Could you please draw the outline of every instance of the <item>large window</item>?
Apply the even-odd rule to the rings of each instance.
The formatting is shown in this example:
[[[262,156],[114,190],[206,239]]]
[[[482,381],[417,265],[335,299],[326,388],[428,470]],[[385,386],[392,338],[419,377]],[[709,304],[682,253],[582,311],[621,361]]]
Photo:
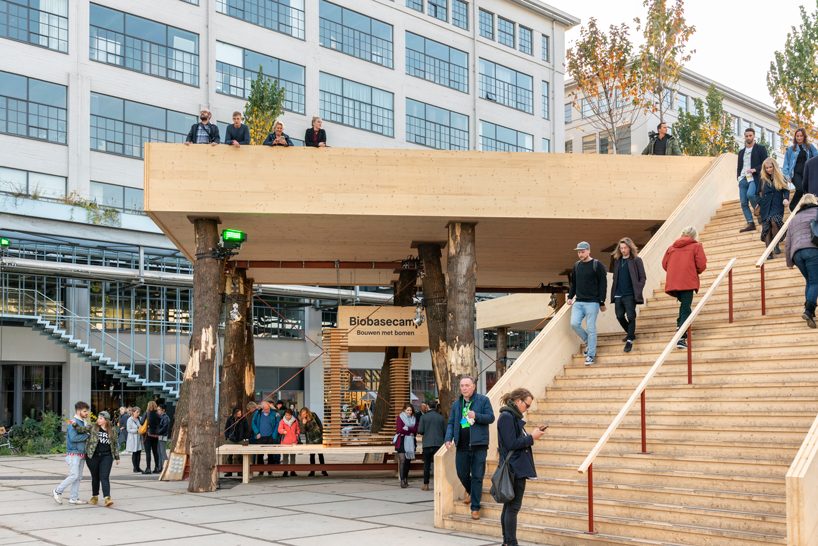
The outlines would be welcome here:
[[[216,0],[216,11],[223,14],[266,28],[304,40],[304,0]]]
[[[65,144],[67,135],[67,90],[65,86],[6,72],[0,71],[0,133],[33,138],[61,144]]]
[[[523,53],[530,55],[533,55],[533,33],[532,29],[519,25],[519,50]]]
[[[533,80],[531,76],[481,58],[479,63],[480,69],[479,77],[480,83],[480,97],[516,109],[529,113],[533,113]]]
[[[20,41],[65,53],[68,51],[68,0],[0,0],[0,37]]]
[[[486,121],[480,120],[480,135],[481,149],[484,151],[504,151],[527,152],[533,152],[533,135],[522,132]]]
[[[549,82],[545,81],[541,81],[542,93],[542,117],[545,119],[550,119],[550,87]]]
[[[169,79],[197,87],[199,83],[199,36],[194,33],[91,3],[90,10],[90,59],[101,63],[110,64],[150,75]]]
[[[286,111],[305,114],[305,68],[300,65],[252,51],[220,42],[216,42],[216,92],[246,99],[249,95],[251,83],[256,77],[260,68],[265,76],[275,80],[286,89],[284,107]]]
[[[453,0],[452,7],[452,24],[455,26],[465,30],[469,30],[469,5],[467,1],[463,0]]]
[[[91,134],[90,145],[93,150],[139,158],[143,158],[143,143],[148,142],[184,142],[190,127],[197,121],[195,116],[150,105],[126,100],[96,93],[91,93]]]
[[[35,198],[50,198],[59,199],[65,197],[67,185],[67,177],[58,176],[3,167],[0,167],[0,192],[10,193],[19,196],[25,196]]]
[[[340,51],[348,55],[391,68],[393,67],[393,27],[389,24],[326,1],[320,0],[320,44],[324,47]]]
[[[319,94],[320,116],[326,120],[392,137],[394,136],[394,95],[387,91],[349,80],[328,73],[320,72]]]
[[[515,48],[515,23],[502,17],[498,17],[497,28],[497,36],[498,42],[511,48]]]
[[[468,53],[406,31],[406,73],[468,94]]]
[[[406,103],[406,141],[437,149],[458,150],[467,150],[469,146],[469,119],[466,115],[407,98]]]
[[[485,10],[481,9],[479,11],[479,30],[482,37],[492,40],[494,40],[494,14]]]
[[[100,205],[127,212],[140,212],[144,210],[144,191],[141,189],[94,181],[90,181],[90,195],[91,199]]]
[[[444,21],[448,21],[448,0],[427,0],[428,15],[440,20]]]

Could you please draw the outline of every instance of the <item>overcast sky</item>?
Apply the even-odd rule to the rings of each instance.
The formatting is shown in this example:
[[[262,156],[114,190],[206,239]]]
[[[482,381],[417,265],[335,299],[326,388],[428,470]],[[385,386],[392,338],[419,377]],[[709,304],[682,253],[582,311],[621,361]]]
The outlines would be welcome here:
[[[698,73],[770,105],[774,105],[766,87],[766,74],[775,51],[783,49],[787,34],[792,26],[800,25],[799,5],[805,5],[809,13],[816,8],[816,0],[779,0],[775,2],[754,0],[687,0],[685,4],[687,23],[696,26],[696,31],[689,43],[691,48],[696,50],[687,67]],[[596,17],[601,27],[607,29],[610,24],[628,23],[632,30],[631,38],[638,43],[633,22],[634,17],[644,18],[645,11],[640,0],[543,0],[548,4],[580,18],[585,25],[589,17]],[[567,33],[568,48],[579,35],[579,25]]]

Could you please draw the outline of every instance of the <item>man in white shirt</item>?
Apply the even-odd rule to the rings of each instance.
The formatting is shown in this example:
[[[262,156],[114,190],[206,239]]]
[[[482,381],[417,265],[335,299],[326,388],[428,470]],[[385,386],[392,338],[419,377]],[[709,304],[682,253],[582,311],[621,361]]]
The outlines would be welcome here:
[[[737,175],[741,208],[747,224],[740,232],[755,231],[756,228],[751,211],[757,206],[757,190],[760,184],[761,164],[769,156],[765,147],[755,143],[755,130],[751,127],[746,129],[744,133],[745,143],[745,148],[738,153]]]

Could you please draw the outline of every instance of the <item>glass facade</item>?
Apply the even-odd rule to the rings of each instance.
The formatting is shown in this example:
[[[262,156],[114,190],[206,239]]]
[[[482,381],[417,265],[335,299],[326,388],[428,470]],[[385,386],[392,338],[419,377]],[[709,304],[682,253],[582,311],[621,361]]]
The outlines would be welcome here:
[[[498,17],[497,24],[497,41],[501,44],[515,49],[515,23],[502,17]]]
[[[393,29],[392,25],[326,1],[320,0],[320,46],[336,50],[351,56],[390,68],[393,68]]]
[[[469,30],[469,3],[463,0],[453,0],[452,7],[452,24],[457,27],[465,30]]]
[[[68,53],[68,0],[0,0],[0,37],[19,41],[65,53]]]
[[[549,82],[545,81],[541,81],[542,91],[542,106],[541,104],[542,112],[542,117],[545,119],[550,119],[550,87]]]
[[[195,116],[150,105],[131,101],[96,93],[91,93],[91,134],[90,145],[92,150],[138,158],[143,158],[143,143],[148,142],[184,142],[190,127],[197,121]]]
[[[117,66],[149,75],[168,79],[193,86],[199,86],[199,35],[194,33],[91,3],[90,10],[90,31],[89,58],[94,61]]]
[[[479,64],[480,97],[509,107],[529,113],[533,113],[533,77],[512,69],[481,58]]]
[[[406,141],[437,149],[456,150],[469,150],[469,120],[468,116],[442,108],[407,98],[406,103]]]
[[[448,0],[427,0],[427,5],[428,15],[440,20],[444,21],[448,21]]]
[[[481,150],[487,151],[533,152],[533,135],[496,124],[482,120],[480,120],[480,134]]]
[[[519,51],[529,55],[533,55],[533,33],[532,29],[519,25]]]
[[[0,71],[0,133],[26,137],[62,144],[66,144],[67,132],[67,87],[65,86],[7,72]]]
[[[480,36],[494,41],[494,14],[483,9],[479,9],[479,28]]]
[[[320,91],[319,95],[320,115],[326,120],[391,137],[394,137],[394,95],[390,92],[346,79],[328,73],[320,72]]]
[[[43,198],[60,199],[65,197],[67,186],[67,177],[59,176],[4,167],[0,167],[0,192],[8,193],[17,196],[24,196],[38,199]]]
[[[468,94],[469,69],[468,64],[468,53],[413,33],[406,31],[406,73]]]
[[[305,67],[294,63],[217,41],[216,46],[216,92],[246,99],[249,94],[251,85],[261,67],[265,76],[276,80],[286,89],[284,107],[286,111],[305,114]]]
[[[90,196],[93,201],[102,206],[113,208],[125,212],[142,212],[144,209],[144,191],[141,189],[94,181],[90,181]]]
[[[305,17],[304,12],[304,0],[216,0],[216,11],[223,14],[278,32],[304,40]]]

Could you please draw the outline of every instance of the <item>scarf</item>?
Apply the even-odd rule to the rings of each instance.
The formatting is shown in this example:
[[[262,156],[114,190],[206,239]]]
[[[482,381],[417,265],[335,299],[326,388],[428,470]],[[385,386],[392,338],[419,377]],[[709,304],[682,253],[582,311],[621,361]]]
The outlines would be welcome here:
[[[286,416],[283,418],[284,424],[285,422],[288,427],[292,427],[293,423],[296,421],[294,417],[290,417],[289,420]]]
[[[415,457],[415,437],[410,434],[406,434],[400,433],[403,438],[403,450],[405,454],[405,458],[412,461]],[[401,420],[405,426],[409,429],[415,426],[416,420],[414,416],[409,417],[403,411],[399,415]]]

